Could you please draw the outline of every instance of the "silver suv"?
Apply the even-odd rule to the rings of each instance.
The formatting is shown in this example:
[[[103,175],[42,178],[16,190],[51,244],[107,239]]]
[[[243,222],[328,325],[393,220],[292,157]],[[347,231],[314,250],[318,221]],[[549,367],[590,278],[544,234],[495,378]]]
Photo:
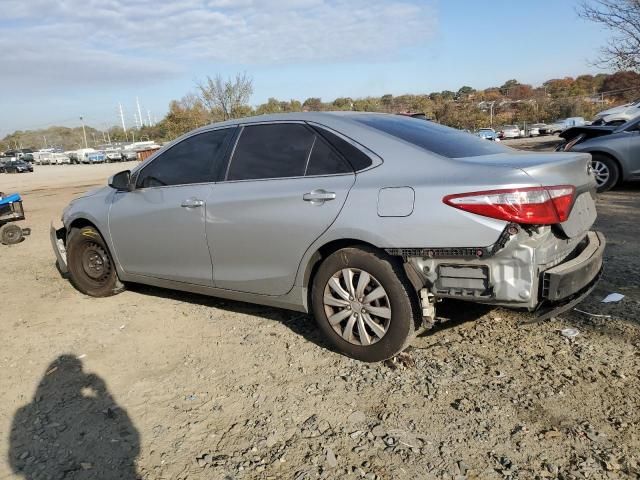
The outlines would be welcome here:
[[[601,272],[604,236],[589,230],[595,219],[595,183],[588,153],[523,153],[432,122],[394,115],[346,113],[301,113],[254,117],[215,124],[193,131],[163,148],[134,170],[121,172],[109,179],[109,185],[74,200],[63,212],[61,229],[52,226],[51,237],[59,266],[79,291],[96,297],[119,293],[129,281],[313,313],[321,330],[338,351],[367,362],[389,358],[406,347],[416,329],[432,324],[437,299],[450,298],[523,309],[548,316],[574,305],[591,291]]]

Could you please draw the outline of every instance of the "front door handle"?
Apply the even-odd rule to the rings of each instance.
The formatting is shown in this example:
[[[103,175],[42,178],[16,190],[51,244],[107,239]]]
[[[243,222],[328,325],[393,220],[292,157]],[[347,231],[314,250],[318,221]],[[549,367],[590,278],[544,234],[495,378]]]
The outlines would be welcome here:
[[[333,192],[329,192],[323,189],[316,189],[303,195],[303,200],[316,204],[320,204],[330,200],[334,200],[336,198],[336,194]]]
[[[193,208],[200,207],[204,206],[205,202],[202,200],[195,198],[190,198],[185,200],[181,203],[181,207],[188,208]]]

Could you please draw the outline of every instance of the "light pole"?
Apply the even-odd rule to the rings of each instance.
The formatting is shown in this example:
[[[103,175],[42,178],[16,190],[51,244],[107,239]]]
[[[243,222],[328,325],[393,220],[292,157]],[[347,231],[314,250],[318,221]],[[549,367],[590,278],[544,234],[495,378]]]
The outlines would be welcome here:
[[[80,116],[80,119],[82,123],[83,134],[85,146],[85,148],[88,148],[86,133],[83,118],[84,117]]]
[[[492,101],[490,104],[490,128],[493,128],[493,108],[494,110],[495,101]]]

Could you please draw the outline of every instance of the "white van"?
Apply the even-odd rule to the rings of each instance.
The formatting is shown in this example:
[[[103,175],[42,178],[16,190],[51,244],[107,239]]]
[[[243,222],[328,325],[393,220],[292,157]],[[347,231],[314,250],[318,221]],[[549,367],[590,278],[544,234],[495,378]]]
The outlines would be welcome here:
[[[37,152],[33,152],[34,163],[38,165],[51,165],[53,162],[53,158],[54,154],[49,151],[39,151]]]

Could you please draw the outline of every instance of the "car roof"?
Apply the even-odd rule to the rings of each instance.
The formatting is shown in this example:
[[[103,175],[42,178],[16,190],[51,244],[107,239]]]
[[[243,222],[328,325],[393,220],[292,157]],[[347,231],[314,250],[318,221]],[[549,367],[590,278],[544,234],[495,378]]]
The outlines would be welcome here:
[[[384,116],[394,116],[393,114],[370,112],[336,111],[329,111],[325,112],[293,112],[252,116],[233,119],[221,122],[216,122],[200,128],[199,130],[208,130],[206,129],[242,124],[284,121],[305,121],[331,124],[332,123],[354,123],[352,117],[361,116],[359,117]]]

